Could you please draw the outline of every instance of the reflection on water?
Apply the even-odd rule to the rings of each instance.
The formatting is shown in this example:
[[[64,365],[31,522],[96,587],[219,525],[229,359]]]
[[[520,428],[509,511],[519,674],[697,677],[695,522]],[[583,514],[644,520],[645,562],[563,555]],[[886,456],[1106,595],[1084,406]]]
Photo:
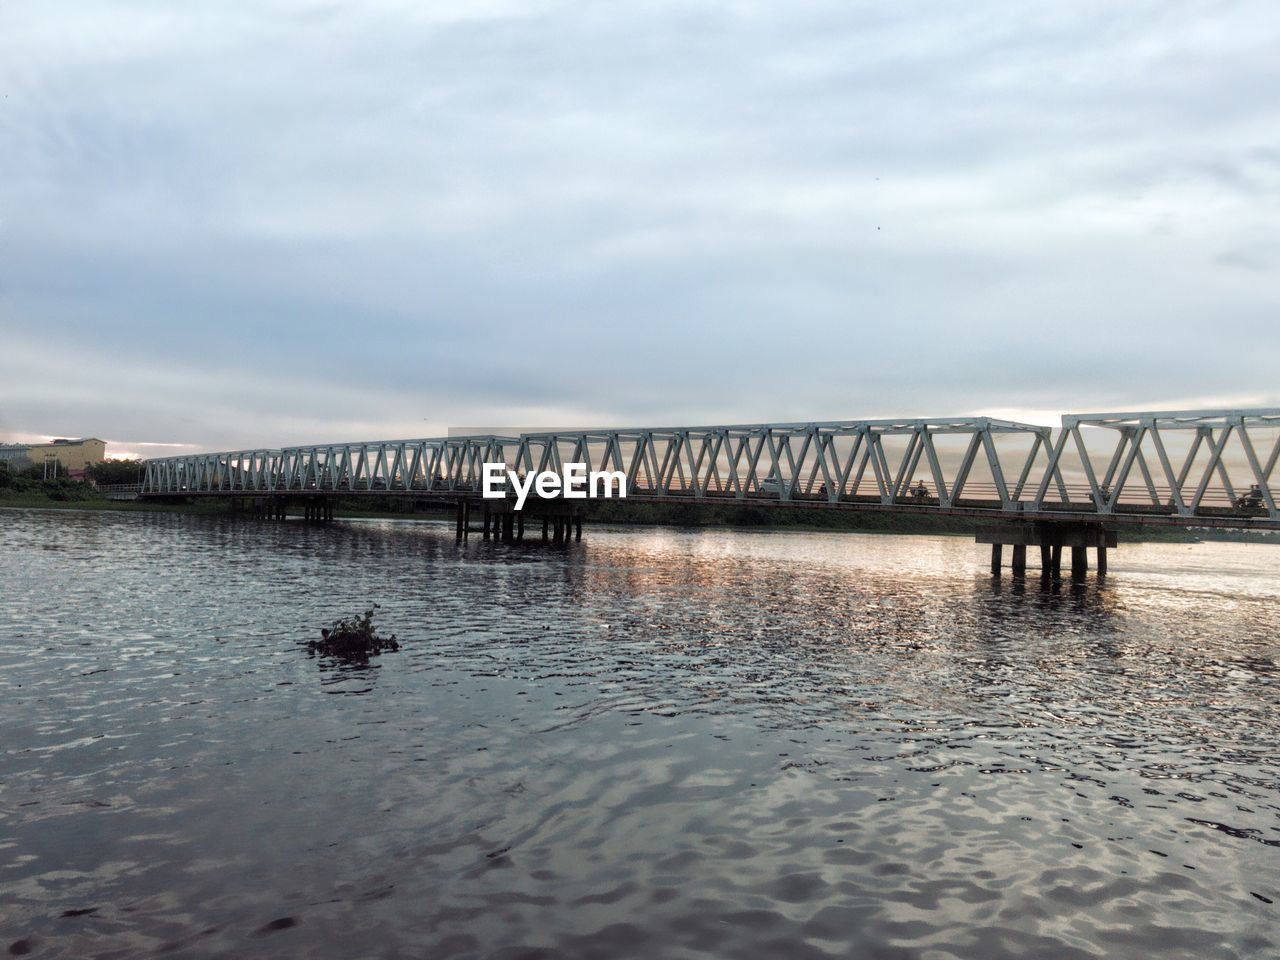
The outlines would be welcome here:
[[[567,552],[454,542],[446,525],[356,521],[321,527],[161,515],[0,511],[0,919],[1,949],[38,956],[508,956],[1259,957],[1280,952],[1280,799],[1276,670],[1280,550],[1234,544],[1121,546],[1109,582],[1076,587],[991,581],[982,549],[963,539],[596,528]],[[358,667],[309,658],[298,643],[372,601],[405,648]]]

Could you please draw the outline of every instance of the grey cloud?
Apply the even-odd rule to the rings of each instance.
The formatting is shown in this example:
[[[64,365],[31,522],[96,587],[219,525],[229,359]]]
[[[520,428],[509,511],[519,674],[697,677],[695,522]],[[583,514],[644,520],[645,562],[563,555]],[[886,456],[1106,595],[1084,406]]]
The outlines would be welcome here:
[[[0,334],[19,363],[0,381],[0,433],[84,433],[221,446],[411,432],[468,422],[708,422],[1024,408],[1073,410],[1225,396],[1280,403],[1279,287],[1268,281],[1280,195],[1277,46],[1280,17],[1270,4],[1010,6],[709,4],[222,4],[193,11],[100,2],[58,11],[11,4],[0,19]],[[1252,330],[1248,352],[1226,332]],[[50,370],[78,388],[50,390]]]

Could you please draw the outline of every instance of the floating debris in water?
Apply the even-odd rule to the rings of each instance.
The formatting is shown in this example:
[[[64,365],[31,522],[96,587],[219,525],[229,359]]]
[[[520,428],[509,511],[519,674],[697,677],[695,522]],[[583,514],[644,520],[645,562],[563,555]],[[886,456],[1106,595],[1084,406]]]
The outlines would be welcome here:
[[[297,926],[299,921],[294,917],[282,917],[271,921],[258,928],[255,934],[259,936],[265,935],[273,932],[287,929]]]
[[[313,655],[321,655],[354,662],[367,662],[370,656],[377,655],[385,651],[399,651],[400,645],[394,633],[385,638],[378,635],[372,623],[374,612],[379,606],[375,604],[360,616],[335,620],[330,627],[321,629],[321,640],[307,641],[307,650]]]

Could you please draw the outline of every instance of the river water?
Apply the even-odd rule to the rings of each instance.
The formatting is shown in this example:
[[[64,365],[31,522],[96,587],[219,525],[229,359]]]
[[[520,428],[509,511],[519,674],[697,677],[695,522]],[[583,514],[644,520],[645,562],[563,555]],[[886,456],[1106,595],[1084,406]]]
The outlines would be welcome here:
[[[890,958],[1263,957],[1280,956],[1280,548],[1238,544],[1120,545],[1105,585],[993,584],[983,549],[962,538],[590,527],[568,550],[455,542],[447,524],[355,520],[323,526],[163,514],[0,511],[0,952],[43,957],[825,957]],[[372,604],[404,646],[360,669],[310,657],[302,645],[330,620]]]

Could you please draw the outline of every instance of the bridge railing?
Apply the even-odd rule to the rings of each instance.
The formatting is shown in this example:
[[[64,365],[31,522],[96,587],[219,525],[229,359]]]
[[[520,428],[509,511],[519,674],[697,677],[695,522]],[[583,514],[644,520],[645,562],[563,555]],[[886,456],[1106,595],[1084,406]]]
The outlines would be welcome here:
[[[96,483],[93,487],[108,500],[130,500],[137,499],[142,489],[142,484],[138,483],[128,484],[108,484]]]
[[[416,492],[448,494],[479,491],[485,462],[501,462],[519,473],[562,469],[568,462],[623,475],[630,493],[636,496],[844,503],[943,508],[978,506],[1003,512],[1071,511],[1098,514],[1163,514],[1185,518],[1231,514],[1280,521],[1272,479],[1280,454],[1280,409],[1164,412],[1064,416],[1061,429],[982,417],[588,430],[331,444],[191,455],[146,461],[143,494],[328,492],[333,493]]]

